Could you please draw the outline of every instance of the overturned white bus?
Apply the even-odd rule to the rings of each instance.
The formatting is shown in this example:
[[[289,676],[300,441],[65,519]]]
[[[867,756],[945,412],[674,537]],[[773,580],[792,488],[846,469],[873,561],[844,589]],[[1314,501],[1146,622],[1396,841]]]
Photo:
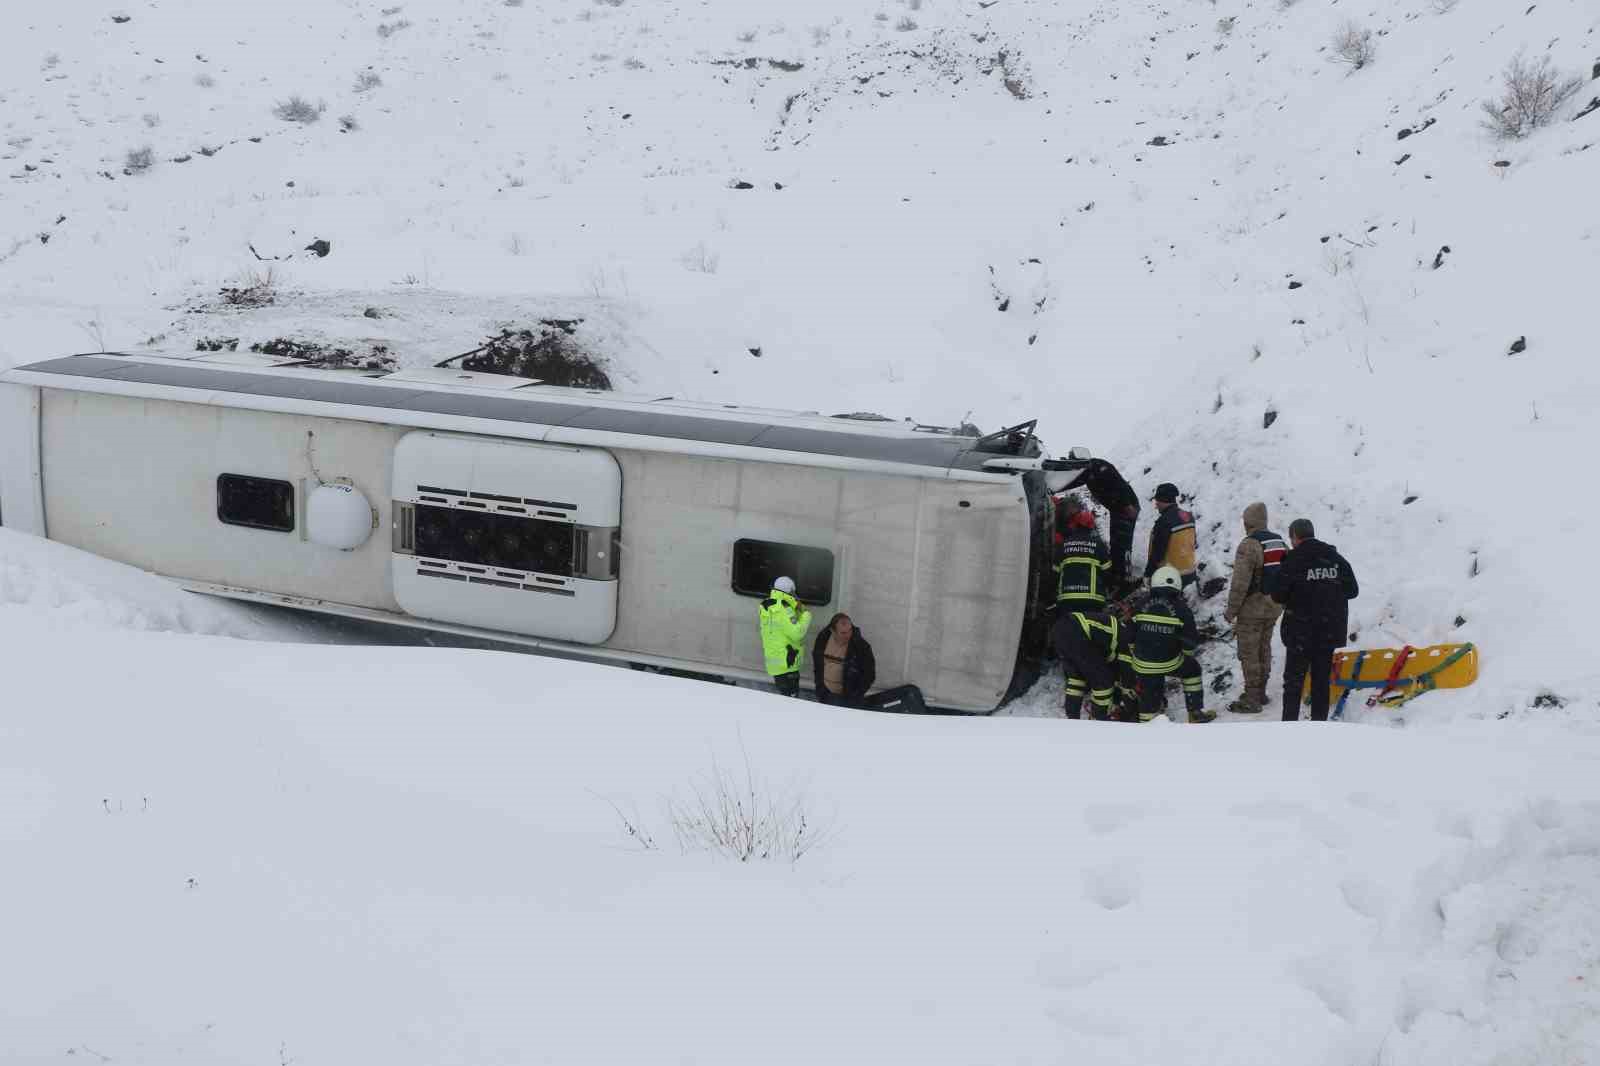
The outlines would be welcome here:
[[[226,351],[169,356],[102,353],[57,358],[0,372],[0,523],[163,575],[193,591],[497,639],[581,656],[743,679],[764,679],[755,607],[777,575],[790,574],[817,615],[848,611],[874,642],[880,686],[916,684],[932,708],[984,714],[1027,686],[1036,675],[1050,601],[1050,506],[1031,422],[981,439],[901,424],[555,387],[523,378],[435,367],[380,373],[309,368],[291,360]]]

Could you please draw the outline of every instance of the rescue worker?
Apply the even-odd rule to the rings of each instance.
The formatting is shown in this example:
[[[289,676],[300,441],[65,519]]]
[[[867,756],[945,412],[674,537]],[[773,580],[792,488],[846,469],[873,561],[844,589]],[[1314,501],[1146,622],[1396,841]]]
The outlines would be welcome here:
[[[856,707],[864,706],[867,692],[876,680],[875,656],[870,645],[848,615],[839,612],[819,634],[813,646],[813,662],[815,694],[818,702]]]
[[[811,612],[795,597],[796,585],[789,576],[777,577],[767,598],[761,601],[759,612],[760,631],[767,671],[780,695],[798,697],[800,685],[800,671],[804,640],[811,623]]]
[[[1094,513],[1084,507],[1073,497],[1067,497],[1060,512],[1066,515],[1063,537],[1057,548],[1055,568],[1058,577],[1057,610],[1104,609],[1108,597],[1108,576],[1113,564],[1108,549],[1096,529]]]
[[[1204,709],[1203,676],[1196,656],[1198,632],[1193,614],[1184,600],[1181,574],[1172,566],[1160,566],[1152,576],[1150,589],[1134,604],[1129,639],[1131,657],[1130,666],[1138,684],[1140,720],[1144,720],[1164,711],[1166,703],[1165,681],[1174,675],[1181,680],[1189,722],[1204,723],[1214,720],[1216,714]]]
[[[1082,472],[1064,487],[1064,491],[1086,487],[1093,501],[1107,511],[1109,516],[1109,547],[1111,563],[1110,577],[1114,590],[1119,590],[1131,582],[1131,553],[1135,530],[1140,512],[1140,503],[1136,492],[1115,467],[1109,461],[1091,457]],[[1073,449],[1072,457],[1087,453],[1087,449]]]
[[[1232,713],[1259,714],[1266,705],[1266,687],[1272,671],[1272,639],[1282,608],[1271,596],[1277,587],[1288,546],[1281,536],[1267,528],[1268,512],[1265,503],[1253,502],[1244,509],[1242,519],[1246,535],[1237,548],[1230,581],[1224,620],[1234,626],[1237,653],[1243,677],[1243,693],[1228,708]]]
[[[1289,525],[1291,549],[1284,560],[1273,599],[1286,607],[1281,629],[1286,652],[1283,699],[1283,721],[1297,721],[1305,677],[1310,673],[1312,720],[1327,721],[1333,654],[1346,641],[1348,630],[1348,601],[1357,597],[1360,589],[1350,564],[1332,546],[1316,539],[1313,523],[1301,517]]]
[[[1091,716],[1098,721],[1110,720],[1117,683],[1118,658],[1123,646],[1121,620],[1108,612],[1063,608],[1057,619],[1054,633],[1057,652],[1063,666],[1065,681],[1064,716],[1071,719],[1080,719],[1084,695],[1089,695]]]
[[[1171,566],[1179,573],[1182,587],[1186,588],[1196,581],[1196,532],[1193,514],[1177,505],[1179,491],[1173,483],[1161,483],[1152,498],[1160,514],[1152,528],[1145,576],[1150,579],[1160,567]]]

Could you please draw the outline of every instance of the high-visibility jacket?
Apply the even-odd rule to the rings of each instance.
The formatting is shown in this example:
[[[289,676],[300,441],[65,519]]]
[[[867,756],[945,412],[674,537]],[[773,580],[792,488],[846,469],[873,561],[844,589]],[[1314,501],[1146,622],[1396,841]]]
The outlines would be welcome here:
[[[1186,585],[1195,579],[1197,541],[1194,515],[1174,504],[1165,508],[1157,518],[1152,529],[1145,576],[1150,576],[1162,565],[1172,565],[1183,577]]]
[[[769,676],[778,676],[800,670],[805,638],[812,619],[811,613],[791,594],[774,589],[761,603],[759,611],[760,629],[766,668]]]
[[[1058,549],[1055,567],[1058,577],[1057,603],[1069,605],[1074,609],[1103,608],[1107,601],[1106,577],[1111,567],[1109,550],[1095,531],[1087,529],[1071,529],[1067,534]]]
[[[1130,665],[1134,673],[1145,676],[1168,674],[1180,668],[1186,656],[1192,656],[1198,644],[1198,632],[1194,616],[1178,591],[1167,589],[1155,589],[1134,605],[1130,637],[1131,653]]]

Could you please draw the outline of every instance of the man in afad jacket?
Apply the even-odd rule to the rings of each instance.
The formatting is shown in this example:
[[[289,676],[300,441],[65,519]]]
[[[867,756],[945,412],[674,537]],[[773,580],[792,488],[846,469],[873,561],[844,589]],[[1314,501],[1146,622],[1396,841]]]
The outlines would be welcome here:
[[[1307,519],[1296,519],[1289,528],[1292,549],[1286,557],[1273,599],[1286,607],[1281,630],[1287,653],[1284,672],[1283,721],[1297,721],[1302,690],[1308,671],[1311,678],[1312,720],[1327,721],[1329,705],[1329,686],[1334,652],[1346,642],[1348,630],[1348,601],[1358,596],[1359,587],[1350,564],[1330,545],[1316,539],[1313,524]]]
[[[1244,680],[1244,692],[1227,708],[1234,713],[1255,714],[1263,711],[1266,701],[1266,687],[1272,671],[1272,638],[1282,607],[1272,599],[1272,592],[1277,588],[1288,546],[1280,535],[1267,529],[1268,512],[1264,503],[1254,502],[1243,510],[1243,523],[1246,534],[1237,549],[1229,585],[1228,602],[1224,612],[1224,620],[1234,626],[1237,652]]]
[[[775,580],[767,598],[761,602],[759,613],[760,632],[767,671],[779,693],[786,696],[799,696],[801,661],[804,643],[811,621],[811,612],[795,597],[796,583],[786,575]]]

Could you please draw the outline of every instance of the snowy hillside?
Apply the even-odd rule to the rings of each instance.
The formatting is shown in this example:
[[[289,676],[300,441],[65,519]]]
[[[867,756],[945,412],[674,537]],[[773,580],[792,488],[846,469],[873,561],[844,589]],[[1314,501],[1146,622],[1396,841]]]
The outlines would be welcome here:
[[[1590,291],[1600,268],[1600,13],[1591,0],[1097,2],[1090,0],[279,0],[77,0],[13,13],[0,40],[0,366],[85,350],[309,342],[424,365],[545,319],[566,322],[622,390],[993,427],[1035,416],[1054,451],[1081,443],[1114,460],[1144,493],[1175,480],[1200,518],[1205,577],[1226,576],[1245,503],[1266,499],[1277,527],[1311,516],[1362,577],[1351,620],[1363,646],[1469,638],[1484,653],[1479,684],[1351,719],[1405,727],[1128,728],[1054,721],[913,719],[830,712],[729,688],[477,650],[297,647],[350,634],[181,595],[149,577],[15,534],[0,533],[0,839],[10,860],[0,894],[0,1060],[22,1063],[695,1062],[1600,1063],[1594,984],[1600,981],[1600,669],[1587,640],[1585,538],[1599,517],[1584,473],[1600,391]],[[764,796],[799,801],[824,840],[797,862],[738,863],[677,844],[668,808],[747,758]],[[1481,123],[1517,55],[1575,81],[1545,127],[1503,141]],[[1010,708],[1017,717],[1057,713],[1058,677]],[[1221,641],[1206,651],[1208,679],[1237,669]],[[1340,63],[1333,42],[1346,31],[1373,54]]]
[[[459,0],[396,6],[295,0],[279,4],[57,5],[36,10],[2,44],[5,195],[0,201],[0,358],[14,363],[66,351],[225,339],[321,341],[424,363],[475,347],[499,327],[570,318],[621,387],[747,403],[994,425],[1035,415],[1055,448],[1083,442],[1121,462],[1142,489],[1177,480],[1202,518],[1210,574],[1228,562],[1242,505],[1261,496],[1281,519],[1311,515],[1367,579],[1355,622],[1367,642],[1469,637],[1485,647],[1486,711],[1523,707],[1542,690],[1591,703],[1598,677],[1576,657],[1569,617],[1586,591],[1557,565],[1591,517],[1561,457],[1593,450],[1586,415],[1598,398],[1584,290],[1600,263],[1592,190],[1600,173],[1600,115],[1578,113],[1600,84],[1584,80],[1546,128],[1521,141],[1498,141],[1482,128],[1480,107],[1518,52],[1585,79],[1600,56],[1600,13],[1584,0],[1550,0],[1524,9],[1474,0],[1420,0],[1364,12],[1317,0],[1174,5],[1010,0],[998,3],[699,3]],[[1369,31],[1375,58],[1360,70],[1334,60],[1331,39],[1348,23]],[[276,302],[252,311],[218,298],[271,269]],[[296,95],[310,106],[303,125],[273,115]]]

